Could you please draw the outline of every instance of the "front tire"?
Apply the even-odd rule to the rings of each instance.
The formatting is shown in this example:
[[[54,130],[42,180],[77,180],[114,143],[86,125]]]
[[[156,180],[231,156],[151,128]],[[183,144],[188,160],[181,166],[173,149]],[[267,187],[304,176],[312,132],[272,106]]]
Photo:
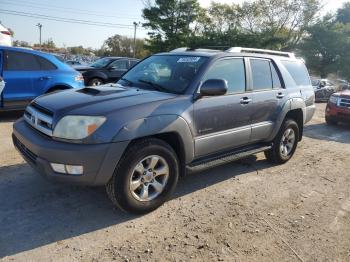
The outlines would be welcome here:
[[[326,115],[325,120],[327,125],[329,125],[333,126],[337,125],[337,121],[331,118],[332,117],[327,117]]]
[[[265,151],[265,155],[268,161],[273,163],[280,164],[287,163],[285,162],[289,161],[294,154],[299,140],[299,126],[295,121],[291,119],[286,119],[282,125],[280,130],[274,140],[273,145],[271,149],[267,151]]]
[[[153,138],[149,138],[138,141],[134,143],[128,148],[119,162],[111,179],[106,186],[107,193],[114,204],[121,209],[128,212],[139,214],[150,212],[162,205],[170,196],[176,187],[179,175],[179,162],[176,154],[170,145],[161,140]]]
[[[89,79],[88,86],[98,86],[104,84],[103,80],[99,78],[94,78],[90,80]]]

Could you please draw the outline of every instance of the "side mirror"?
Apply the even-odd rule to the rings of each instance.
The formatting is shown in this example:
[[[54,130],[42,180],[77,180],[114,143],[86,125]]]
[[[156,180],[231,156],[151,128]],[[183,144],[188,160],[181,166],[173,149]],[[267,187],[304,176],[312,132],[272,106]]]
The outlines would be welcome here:
[[[226,80],[222,79],[208,79],[201,85],[200,90],[200,94],[203,96],[218,96],[226,94],[228,89],[227,82]]]

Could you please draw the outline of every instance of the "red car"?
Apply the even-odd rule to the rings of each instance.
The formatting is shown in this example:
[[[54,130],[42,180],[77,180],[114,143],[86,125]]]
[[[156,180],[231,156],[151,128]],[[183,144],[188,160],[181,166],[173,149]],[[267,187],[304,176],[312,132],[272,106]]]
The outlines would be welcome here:
[[[332,94],[329,100],[328,101],[326,109],[326,113],[325,120],[326,118],[326,123],[330,125],[335,125],[339,122],[345,122],[350,123],[350,90],[346,90]]]

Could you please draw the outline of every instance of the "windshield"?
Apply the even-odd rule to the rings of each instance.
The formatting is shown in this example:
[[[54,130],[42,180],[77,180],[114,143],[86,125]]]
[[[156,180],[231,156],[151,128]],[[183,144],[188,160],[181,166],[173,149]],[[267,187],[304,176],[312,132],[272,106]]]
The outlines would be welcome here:
[[[90,65],[91,67],[98,68],[102,68],[109,64],[110,63],[112,59],[110,58],[103,58],[99,59]]]
[[[206,57],[195,56],[165,55],[155,55],[144,60],[139,63],[124,75],[122,79],[117,82],[123,85],[129,85],[133,84],[139,87],[144,88],[156,89],[156,90],[175,93],[180,93],[184,92],[195,76],[202,65],[207,59]]]

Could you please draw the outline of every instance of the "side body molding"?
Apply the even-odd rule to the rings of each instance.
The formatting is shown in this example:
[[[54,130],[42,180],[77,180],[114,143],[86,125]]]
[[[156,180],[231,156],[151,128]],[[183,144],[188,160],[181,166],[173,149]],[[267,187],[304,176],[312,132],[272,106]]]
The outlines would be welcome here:
[[[185,155],[185,162],[189,163],[193,160],[194,156],[194,143],[193,136],[189,127],[186,121],[181,117],[177,115],[159,115],[135,120],[130,122],[120,129],[116,136],[113,138],[113,142],[128,141],[139,138],[153,135],[172,132],[177,134],[182,142]]]

